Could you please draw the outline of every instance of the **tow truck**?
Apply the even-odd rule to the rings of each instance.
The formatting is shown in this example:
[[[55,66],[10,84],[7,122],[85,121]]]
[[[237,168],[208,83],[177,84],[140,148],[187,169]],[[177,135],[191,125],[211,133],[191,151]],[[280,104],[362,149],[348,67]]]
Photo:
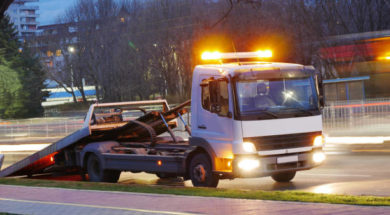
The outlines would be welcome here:
[[[308,170],[321,164],[326,159],[322,149],[324,142],[322,134],[322,119],[321,115],[322,99],[321,77],[312,66],[305,66],[297,64],[268,62],[252,60],[270,54],[266,51],[260,52],[228,53],[208,52],[202,55],[203,59],[217,62],[196,66],[193,73],[191,99],[171,109],[165,100],[160,100],[94,104],[90,106],[81,129],[16,163],[0,171],[0,177],[23,175],[30,175],[60,171],[75,171],[95,182],[117,182],[122,171],[154,173],[160,178],[181,177],[185,180],[191,180],[194,186],[216,187],[220,179],[229,179],[271,176],[276,182],[287,182],[293,179],[297,171]],[[175,135],[172,129],[176,128],[178,120],[182,121],[189,136],[187,140]],[[191,128],[183,118],[189,104],[191,109]]]

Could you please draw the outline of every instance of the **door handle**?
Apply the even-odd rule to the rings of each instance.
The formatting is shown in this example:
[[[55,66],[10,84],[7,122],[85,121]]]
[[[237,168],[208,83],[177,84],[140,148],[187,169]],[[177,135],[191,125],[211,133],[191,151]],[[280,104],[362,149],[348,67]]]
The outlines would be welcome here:
[[[198,128],[201,129],[206,129],[208,128],[204,125],[198,125]]]

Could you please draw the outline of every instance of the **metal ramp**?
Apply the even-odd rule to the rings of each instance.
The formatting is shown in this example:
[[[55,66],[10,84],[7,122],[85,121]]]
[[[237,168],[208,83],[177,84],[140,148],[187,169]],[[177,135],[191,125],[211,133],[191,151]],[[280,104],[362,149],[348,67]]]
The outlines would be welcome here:
[[[187,112],[185,108],[190,104],[190,100],[187,101],[179,105],[172,109],[169,108],[165,100],[158,100],[154,101],[146,101],[147,104],[158,104],[165,103],[166,108],[162,111],[151,111],[140,117],[135,120],[128,121],[112,128],[100,129],[94,129],[90,124],[91,117],[95,107],[122,105],[125,104],[138,104],[142,106],[143,102],[114,103],[104,104],[99,104],[91,105],[90,111],[88,113],[83,128],[71,134],[41,150],[31,155],[0,171],[0,177],[37,174],[42,173],[47,169],[55,164],[54,155],[67,148],[74,147],[79,145],[82,146],[92,142],[110,140],[126,140],[137,141],[147,139],[151,141],[151,147],[153,147],[153,139],[157,136],[170,130],[167,122],[174,120]]]

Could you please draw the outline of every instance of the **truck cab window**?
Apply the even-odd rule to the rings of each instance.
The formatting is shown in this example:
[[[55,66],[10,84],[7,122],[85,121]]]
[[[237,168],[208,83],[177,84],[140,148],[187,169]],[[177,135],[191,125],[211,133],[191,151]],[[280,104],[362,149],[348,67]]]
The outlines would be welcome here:
[[[221,107],[221,111],[219,114],[223,116],[228,116],[229,108],[229,100],[228,87],[228,83],[225,81],[218,81],[219,86],[219,90],[218,103]]]
[[[228,116],[229,110],[229,99],[228,88],[228,84],[225,80],[219,79],[221,80],[217,80],[209,82],[210,103],[210,108],[212,113],[213,112],[218,114],[221,116]]]
[[[210,96],[209,85],[207,84],[203,84],[201,85],[202,95],[201,97],[202,101],[202,105],[203,109],[210,111],[211,111],[210,104]]]

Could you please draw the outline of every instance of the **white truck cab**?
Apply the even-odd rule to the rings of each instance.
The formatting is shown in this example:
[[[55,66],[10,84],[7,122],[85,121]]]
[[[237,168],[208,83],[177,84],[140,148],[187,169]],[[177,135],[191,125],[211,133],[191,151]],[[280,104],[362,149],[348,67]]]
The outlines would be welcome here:
[[[83,128],[14,164],[0,171],[0,177],[38,174],[59,171],[77,171],[84,179],[87,173],[90,181],[103,182],[117,182],[122,171],[153,173],[162,178],[182,177],[186,180],[191,179],[194,186],[216,187],[220,179],[231,179],[241,177],[253,177],[270,176],[278,182],[286,182],[291,180],[297,171],[310,169],[319,165],[324,161],[321,114],[322,98],[318,75],[313,67],[294,64],[262,62],[238,62],[197,66],[194,71],[191,100],[171,108],[165,100],[124,102],[92,104],[87,114]],[[177,126],[176,119],[181,119],[190,137],[187,141],[175,136],[171,129]],[[259,53],[228,53],[219,55],[224,58],[235,59],[256,57]],[[182,117],[187,111],[186,107],[191,103],[191,130]],[[265,51],[259,54],[270,56],[269,52]],[[171,137],[161,136],[168,131]],[[208,57],[214,57],[217,53],[211,53]],[[0,154],[0,168],[3,159]]]
[[[196,66],[193,75],[191,102],[192,121],[191,119],[192,135],[190,139],[190,145],[202,147],[209,155],[212,166],[213,174],[221,178],[272,176],[274,180],[281,182],[291,181],[297,171],[310,169],[321,164],[326,159],[321,147],[323,147],[321,107],[321,90],[318,83],[319,79],[313,67],[286,63],[256,62],[236,62],[234,63],[202,65]],[[198,173],[201,180],[208,177],[200,175],[205,172],[200,164]],[[226,56],[240,57],[238,53],[230,53]]]

